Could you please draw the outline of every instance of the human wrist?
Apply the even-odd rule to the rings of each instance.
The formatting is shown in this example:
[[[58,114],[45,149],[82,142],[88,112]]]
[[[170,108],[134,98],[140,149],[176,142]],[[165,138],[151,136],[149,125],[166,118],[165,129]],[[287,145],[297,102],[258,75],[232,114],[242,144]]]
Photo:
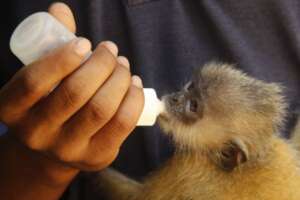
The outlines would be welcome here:
[[[31,176],[33,181],[43,185],[47,187],[63,187],[68,185],[78,173],[79,171],[78,169],[70,167],[51,158],[50,158],[42,153],[32,150],[23,145],[15,138],[11,135],[6,135],[1,137],[0,148],[2,149],[0,153],[1,159],[5,159],[8,170],[14,171],[20,175],[18,176]]]

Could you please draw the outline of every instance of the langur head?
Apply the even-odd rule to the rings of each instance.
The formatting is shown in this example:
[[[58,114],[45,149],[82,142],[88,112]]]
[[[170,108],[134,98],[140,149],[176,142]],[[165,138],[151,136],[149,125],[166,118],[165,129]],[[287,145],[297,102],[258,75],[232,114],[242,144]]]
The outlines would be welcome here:
[[[272,83],[268,83],[255,79],[236,69],[231,65],[216,63],[210,63],[196,70],[191,80],[179,91],[163,96],[163,100],[167,110],[159,116],[159,124],[164,131],[172,136],[176,144],[179,149],[200,150],[212,151],[216,149],[222,151],[226,145],[230,147],[229,153],[235,153],[234,149],[238,148],[243,152],[243,156],[247,158],[249,147],[258,140],[264,141],[274,133],[277,132],[283,121],[286,106],[282,94],[282,89],[278,84]],[[239,159],[247,159],[242,157]]]

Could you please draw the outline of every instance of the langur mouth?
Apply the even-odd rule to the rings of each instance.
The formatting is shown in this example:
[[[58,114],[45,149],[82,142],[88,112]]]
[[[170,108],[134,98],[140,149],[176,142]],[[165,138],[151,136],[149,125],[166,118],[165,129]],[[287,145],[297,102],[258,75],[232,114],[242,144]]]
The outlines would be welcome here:
[[[170,105],[165,105],[165,110],[159,114],[158,119],[159,120],[165,121],[166,122],[170,121],[170,115],[169,111],[170,113],[168,106]]]
[[[170,121],[170,117],[172,114],[170,112],[170,106],[168,102],[166,97],[164,95],[162,98],[163,104],[164,102],[165,107],[163,111],[163,112],[160,113],[158,117],[158,121],[162,122],[167,123]]]
[[[165,114],[160,114],[157,119],[157,121],[160,127],[169,127],[171,122],[169,117]]]
[[[160,114],[158,117],[159,122],[160,121],[168,122],[171,120],[167,117],[168,116],[164,114]]]

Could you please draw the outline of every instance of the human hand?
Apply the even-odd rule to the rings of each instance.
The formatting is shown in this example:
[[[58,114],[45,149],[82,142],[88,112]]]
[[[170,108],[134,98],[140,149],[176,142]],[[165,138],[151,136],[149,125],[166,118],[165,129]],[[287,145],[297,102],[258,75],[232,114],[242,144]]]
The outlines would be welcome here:
[[[98,45],[89,59],[82,64],[91,47],[90,41],[83,38],[78,38],[31,64],[22,68],[0,91],[0,120],[8,126],[11,133],[25,146],[35,152],[40,153],[70,169],[79,170],[98,170],[106,167],[115,159],[122,143],[134,128],[142,110],[144,101],[141,81],[137,76],[131,77],[128,60],[124,57],[118,57],[118,48],[113,42],[103,42]],[[57,3],[49,7],[49,12],[75,33],[76,27],[72,12],[65,4]],[[49,94],[52,88],[55,89]]]

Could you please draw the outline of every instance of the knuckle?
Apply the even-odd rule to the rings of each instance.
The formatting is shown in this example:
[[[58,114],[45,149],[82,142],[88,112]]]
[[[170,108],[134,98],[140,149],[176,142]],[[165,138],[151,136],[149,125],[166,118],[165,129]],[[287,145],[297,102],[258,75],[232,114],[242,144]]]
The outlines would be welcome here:
[[[115,149],[117,149],[115,148],[119,146],[117,144],[116,140],[117,141],[115,137],[111,137],[110,135],[108,136],[104,136],[102,137],[103,141],[102,141],[100,146],[97,149],[98,153],[106,155],[109,154],[109,151],[111,151]],[[113,132],[110,134],[113,135]],[[108,153],[104,153],[104,152],[108,152]]]
[[[55,158],[66,163],[74,163],[79,162],[82,158],[84,153],[85,153],[87,145],[85,142],[83,142],[77,143],[79,142],[70,138],[62,137],[60,137],[53,143],[49,149],[50,149],[50,151]]]
[[[104,102],[108,102],[103,99],[103,97],[102,96],[101,100],[93,99],[95,100],[90,101],[88,107],[89,107],[89,111],[91,119],[95,121],[100,121],[105,120],[109,118],[113,115],[113,110],[109,104]]]
[[[115,118],[114,123],[114,127],[115,125],[116,129],[121,131],[128,132],[132,130],[135,126],[135,121],[132,117],[132,115],[130,111],[128,110],[127,112],[123,111],[118,113]]]
[[[33,73],[29,70],[24,70],[20,78],[20,84],[26,96],[29,97],[39,96],[42,93],[43,89],[42,85],[39,80],[35,77],[34,77]]]
[[[31,149],[34,150],[45,150],[46,146],[46,143],[43,138],[41,133],[42,131],[40,127],[38,125],[36,126],[28,125],[31,123],[24,122],[15,126],[12,131],[16,134],[18,135],[18,136],[25,145],[26,146]]]
[[[69,43],[59,48],[51,53],[42,60],[39,61],[40,63],[44,63],[54,69],[58,72],[62,74],[65,74],[66,72],[70,72],[74,70],[75,68],[79,67],[83,59],[83,57],[80,57],[73,53],[75,51],[71,50],[73,49],[72,42]]]
[[[52,150],[52,154],[53,154],[55,158],[61,161],[69,163],[77,161],[76,157],[72,153],[70,149],[71,148],[60,147],[58,147]]]
[[[107,167],[115,160],[119,152],[119,150],[111,149],[104,152],[101,152],[101,156],[98,156],[91,159],[87,159],[82,162],[82,163],[85,167],[84,166],[85,170],[90,171],[97,171]]]
[[[62,101],[64,101],[67,107],[77,107],[78,104],[83,101],[83,95],[81,95],[80,91],[82,91],[82,87],[80,83],[75,84],[70,81],[65,83],[61,85],[62,89]]]
[[[27,147],[33,150],[44,150],[44,146],[42,140],[39,139],[36,135],[37,134],[25,134],[27,135],[22,138],[23,140],[23,141]]]
[[[54,56],[53,54],[54,58],[52,60],[56,61],[54,63],[57,69],[61,69],[63,70],[67,69],[76,65],[79,65],[80,61],[79,58],[77,58],[73,56],[74,54],[72,48],[73,48],[71,44],[67,44],[67,45],[58,50]]]

